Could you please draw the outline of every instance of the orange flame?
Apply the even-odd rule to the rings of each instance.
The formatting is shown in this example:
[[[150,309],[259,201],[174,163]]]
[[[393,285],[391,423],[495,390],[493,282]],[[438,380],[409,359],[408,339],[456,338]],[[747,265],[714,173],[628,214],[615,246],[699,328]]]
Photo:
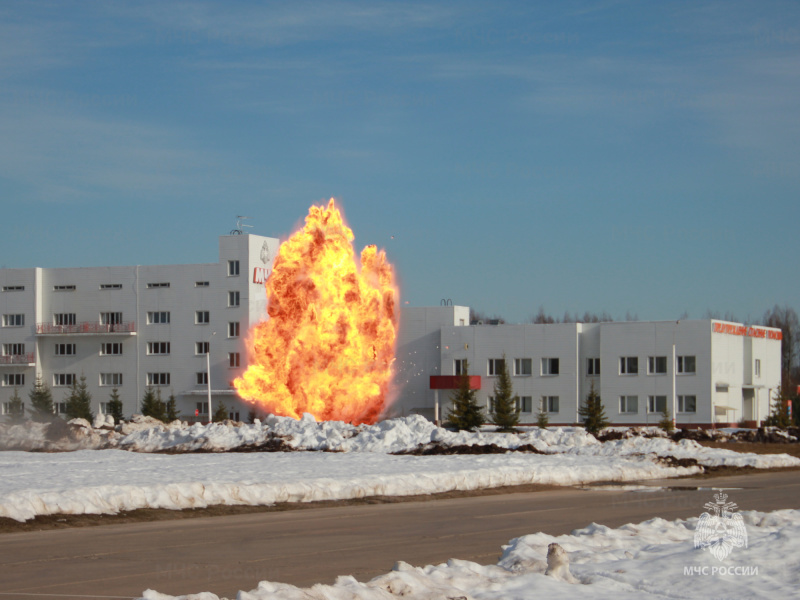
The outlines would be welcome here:
[[[352,243],[354,236],[331,198],[328,206],[312,206],[302,228],[281,245],[266,285],[269,319],[252,328],[248,341],[249,364],[245,373],[233,383],[241,397],[273,414],[300,418],[304,412],[312,413],[318,420],[340,420],[357,424],[375,422],[384,410],[391,377],[397,321],[394,272],[383,251],[373,245],[365,247],[361,254],[361,268],[357,267]]]

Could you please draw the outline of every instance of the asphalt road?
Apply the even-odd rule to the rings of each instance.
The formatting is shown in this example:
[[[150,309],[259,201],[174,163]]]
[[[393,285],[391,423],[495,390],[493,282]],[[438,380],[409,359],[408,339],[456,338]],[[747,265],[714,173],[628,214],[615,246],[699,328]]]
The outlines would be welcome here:
[[[165,593],[186,594],[208,590],[233,599],[238,590],[251,590],[263,579],[304,586],[333,582],[337,575],[350,574],[363,581],[388,571],[398,559],[418,566],[441,563],[452,557],[488,564],[498,560],[502,545],[514,537],[539,531],[559,535],[595,522],[613,527],[658,516],[669,519],[700,516],[704,503],[713,500],[711,488],[728,488],[729,501],[737,502],[740,510],[769,510],[800,507],[800,470],[720,477],[647,482],[646,486],[670,486],[674,488],[648,492],[619,489],[560,489],[548,491],[389,504],[310,508],[303,510],[4,534],[0,535],[0,599],[58,598],[62,600],[93,598],[133,598],[149,588]],[[701,489],[675,489],[699,485]]]

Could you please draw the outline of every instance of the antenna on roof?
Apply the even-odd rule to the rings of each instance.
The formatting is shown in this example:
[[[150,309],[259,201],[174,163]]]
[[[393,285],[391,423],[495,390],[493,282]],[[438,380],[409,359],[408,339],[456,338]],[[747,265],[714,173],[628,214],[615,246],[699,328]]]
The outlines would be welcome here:
[[[252,228],[253,226],[242,223],[243,219],[244,220],[252,218],[248,216],[237,215],[237,220],[236,229],[231,230],[230,235],[243,235],[243,227],[248,227]]]

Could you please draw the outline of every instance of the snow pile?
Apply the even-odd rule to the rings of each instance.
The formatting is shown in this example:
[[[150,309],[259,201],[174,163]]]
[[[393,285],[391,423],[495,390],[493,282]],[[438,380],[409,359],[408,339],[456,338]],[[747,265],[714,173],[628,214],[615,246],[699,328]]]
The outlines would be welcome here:
[[[748,547],[735,549],[725,561],[719,561],[709,553],[694,548],[693,538],[698,519],[670,521],[655,519],[614,529],[597,524],[557,537],[539,533],[514,539],[506,546],[499,564],[487,566],[455,559],[436,566],[414,567],[400,561],[391,572],[363,584],[350,576],[340,576],[334,585],[318,585],[305,589],[286,584],[261,581],[256,589],[238,594],[238,600],[257,600],[313,598],[317,600],[383,600],[390,597],[513,599],[523,600],[588,598],[613,600],[648,598],[796,598],[800,577],[800,510],[782,510],[771,513],[741,512],[748,535]],[[212,593],[174,597],[147,589],[142,600],[220,600]],[[561,546],[569,561],[568,568],[560,561],[559,567],[546,576],[548,548],[552,545]]]
[[[285,502],[305,502],[362,498],[372,496],[405,496],[528,484],[572,485],[602,481],[626,481],[672,477],[699,473],[700,467],[671,467],[645,457],[614,457],[525,454],[430,456],[425,457],[364,452],[335,453],[305,452],[189,454],[173,455],[123,452],[118,450],[85,451],[66,453],[38,453],[12,452],[0,453],[0,516],[22,521],[46,514],[109,514],[144,508],[186,509],[218,505],[269,505]]]

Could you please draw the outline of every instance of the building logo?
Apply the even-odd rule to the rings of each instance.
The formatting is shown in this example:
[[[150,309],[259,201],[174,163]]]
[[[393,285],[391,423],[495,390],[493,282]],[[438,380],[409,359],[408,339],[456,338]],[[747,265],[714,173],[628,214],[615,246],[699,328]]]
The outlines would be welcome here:
[[[260,257],[261,261],[265,264],[269,261],[270,257],[269,247],[267,241],[264,241],[260,252]]]
[[[714,495],[715,501],[704,504],[707,511],[700,516],[694,536],[694,542],[695,548],[708,549],[712,555],[720,561],[725,560],[734,548],[747,548],[747,534],[742,516],[736,512],[738,508],[735,502],[727,502],[727,494],[721,491]]]

